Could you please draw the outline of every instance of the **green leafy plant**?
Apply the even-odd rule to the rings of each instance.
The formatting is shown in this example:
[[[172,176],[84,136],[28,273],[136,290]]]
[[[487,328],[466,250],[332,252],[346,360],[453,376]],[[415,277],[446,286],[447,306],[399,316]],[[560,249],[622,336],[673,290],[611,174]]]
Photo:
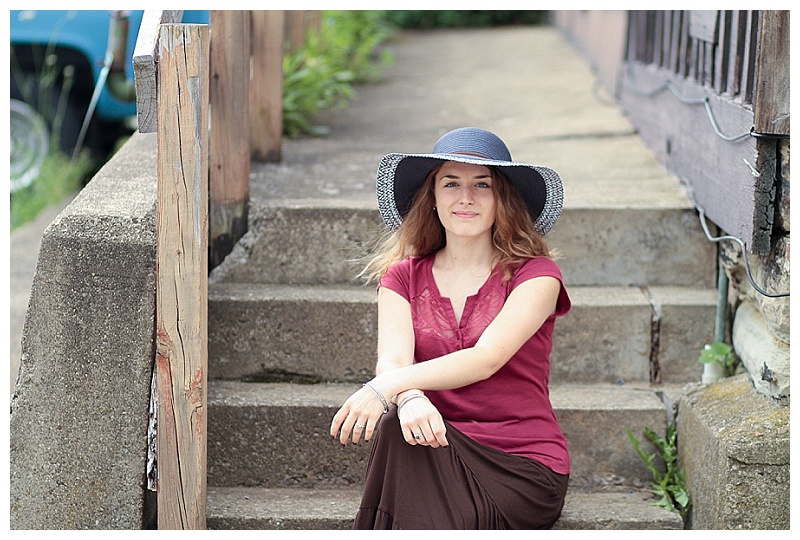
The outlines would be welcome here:
[[[326,128],[312,124],[314,115],[321,111],[343,105],[355,94],[354,84],[379,80],[381,67],[391,62],[391,55],[379,46],[391,36],[391,31],[377,11],[325,11],[322,15],[320,28],[309,32],[304,46],[284,57],[283,133],[292,138],[305,134],[318,136],[326,134]]]
[[[38,175],[34,179],[31,184],[10,194],[10,226],[12,231],[18,227],[36,218],[40,211],[49,206],[58,203],[68,196],[80,190],[91,176],[97,169],[97,164],[88,151],[83,151],[74,159],[59,152],[52,152],[45,157]]]
[[[666,438],[662,438],[650,428],[644,428],[644,434],[657,449],[658,454],[648,452],[641,448],[641,443],[628,428],[627,431],[628,436],[636,451],[652,474],[654,480],[651,484],[652,492],[659,498],[654,505],[674,512],[678,512],[685,521],[691,506],[691,499],[685,483],[685,471],[678,467],[677,433],[674,421],[667,427]],[[663,469],[658,466],[656,458],[660,458],[663,463]]]
[[[699,362],[704,364],[709,363],[713,363],[717,364],[722,368],[724,377],[729,377],[735,375],[740,365],[740,361],[733,351],[730,345],[720,342],[706,344],[698,359]]]

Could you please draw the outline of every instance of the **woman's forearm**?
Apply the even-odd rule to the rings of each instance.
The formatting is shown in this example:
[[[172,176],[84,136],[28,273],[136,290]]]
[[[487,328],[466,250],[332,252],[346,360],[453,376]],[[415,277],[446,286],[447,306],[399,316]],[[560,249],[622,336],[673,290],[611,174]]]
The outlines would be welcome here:
[[[489,378],[500,369],[541,326],[549,316],[554,313],[561,284],[556,278],[545,276],[527,280],[510,293],[503,308],[482,334],[475,346],[423,362],[412,364],[413,350],[408,350],[404,347],[408,340],[396,341],[394,346],[379,350],[379,359],[403,359],[409,362],[394,362],[395,368],[376,370],[377,376],[373,381],[389,399],[395,398],[398,393],[411,389],[432,390],[444,390],[458,388]],[[393,334],[387,334],[387,342],[392,339]]]
[[[380,375],[389,372],[411,365],[411,363],[395,361],[384,359],[383,361],[379,360],[376,366],[376,375]],[[392,397],[387,399],[396,404],[399,404],[402,399],[413,393],[423,393],[421,389],[415,388],[410,388],[405,390],[398,392]]]
[[[494,374],[505,363],[499,361],[484,348],[476,346],[472,348],[462,350],[428,361],[380,371],[374,381],[382,390],[388,398],[395,400],[397,395],[409,390],[439,390],[459,388],[485,379]]]

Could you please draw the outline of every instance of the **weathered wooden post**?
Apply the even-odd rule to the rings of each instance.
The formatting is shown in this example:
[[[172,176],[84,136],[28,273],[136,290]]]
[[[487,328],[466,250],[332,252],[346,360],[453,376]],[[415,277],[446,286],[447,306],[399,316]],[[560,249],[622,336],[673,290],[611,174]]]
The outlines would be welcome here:
[[[287,10],[285,13],[285,23],[286,27],[285,31],[289,52],[292,52],[300,48],[305,44],[307,32],[309,27],[307,15],[308,11],[304,10]]]
[[[251,158],[260,161],[280,162],[282,155],[281,145],[283,126],[283,74],[284,12],[276,10],[251,11],[252,72],[250,96],[250,132]]]
[[[136,90],[138,129],[140,133],[151,133],[157,130],[157,65],[156,58],[158,51],[158,42],[161,24],[180,22],[183,14],[180,10],[165,11],[157,10],[145,10],[143,14],[138,35],[133,54],[133,68]]]
[[[217,266],[231,251],[234,245],[247,230],[250,163],[249,115],[250,69],[250,11],[213,10],[210,15],[210,100],[211,128],[209,157],[210,161],[209,182],[210,186],[209,225],[210,232],[209,263],[211,268]]]
[[[206,529],[207,364],[208,216],[208,68],[209,34],[207,25],[162,24],[159,38],[158,97],[158,179],[156,295],[157,338],[156,343],[156,369],[158,401],[157,423],[158,491],[158,529]]]
[[[790,113],[789,109],[790,97],[790,80],[789,57],[790,51],[789,26],[789,11],[764,10],[762,15],[760,32],[761,42],[757,50],[758,58],[757,64],[756,85],[754,92],[755,132],[767,134],[790,135]]]

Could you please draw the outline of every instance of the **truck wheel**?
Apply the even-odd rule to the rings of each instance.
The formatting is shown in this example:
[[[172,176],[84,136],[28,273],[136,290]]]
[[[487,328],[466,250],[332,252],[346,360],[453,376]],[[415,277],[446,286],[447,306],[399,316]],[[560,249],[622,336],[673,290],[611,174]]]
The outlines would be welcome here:
[[[38,174],[42,164],[49,151],[49,129],[46,121],[34,108],[22,101],[15,99],[10,99],[10,163],[11,193],[28,186]]]
[[[72,154],[81,130],[84,115],[88,105],[88,99],[81,96],[73,91],[65,97],[64,102],[60,104],[62,89],[58,86],[40,90],[35,74],[25,73],[18,80],[16,76],[11,76],[11,99],[24,103],[35,111],[40,119],[45,122],[49,142],[51,146],[50,150],[59,150],[68,155]],[[54,133],[53,128],[59,130]]]

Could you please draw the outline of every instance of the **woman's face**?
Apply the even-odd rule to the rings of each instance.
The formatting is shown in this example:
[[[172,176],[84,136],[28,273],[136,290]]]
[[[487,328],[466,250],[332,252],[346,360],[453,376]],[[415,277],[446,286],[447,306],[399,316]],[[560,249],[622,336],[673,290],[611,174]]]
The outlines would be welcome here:
[[[435,177],[434,193],[439,219],[447,232],[459,236],[472,237],[490,233],[495,220],[496,206],[494,190],[492,186],[493,181],[490,169],[485,166],[448,161],[443,163]]]

